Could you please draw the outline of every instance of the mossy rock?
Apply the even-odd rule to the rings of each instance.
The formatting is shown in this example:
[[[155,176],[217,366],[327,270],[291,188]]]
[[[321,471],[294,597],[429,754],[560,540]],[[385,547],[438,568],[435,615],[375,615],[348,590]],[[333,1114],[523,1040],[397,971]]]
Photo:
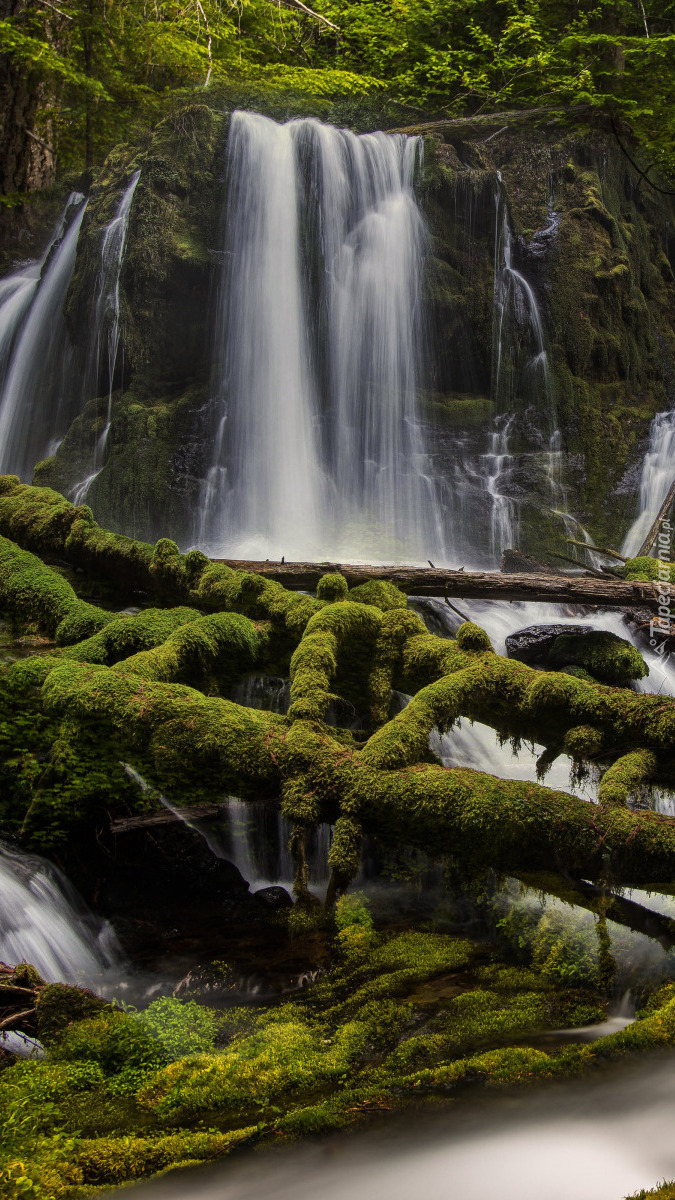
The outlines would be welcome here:
[[[624,578],[628,580],[645,581],[658,581],[668,584],[675,583],[675,564],[665,562],[653,557],[644,556],[627,560],[623,572]]]
[[[575,633],[562,633],[557,636],[548,654],[547,666],[557,669],[574,666],[583,668],[592,678],[606,684],[624,686],[647,675],[649,670],[638,651],[627,641],[608,631],[591,631],[582,635]]]
[[[39,993],[36,1002],[36,1008],[38,1035],[43,1044],[48,1047],[59,1041],[70,1026],[91,1017],[96,1017],[107,1011],[112,1011],[112,1006],[89,990],[58,983],[46,985]]]
[[[488,397],[477,395],[445,395],[433,393],[422,397],[422,407],[424,414],[431,423],[455,430],[484,430],[488,428],[496,409],[495,402]]]

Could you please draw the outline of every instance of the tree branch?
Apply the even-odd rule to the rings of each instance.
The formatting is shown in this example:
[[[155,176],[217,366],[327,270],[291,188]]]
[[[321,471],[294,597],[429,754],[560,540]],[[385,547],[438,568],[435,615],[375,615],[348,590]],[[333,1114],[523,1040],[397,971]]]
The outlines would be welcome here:
[[[303,3],[302,0],[279,0],[286,7],[297,9],[301,11],[305,14],[323,23],[333,30],[339,33],[339,27],[330,21],[329,19],[313,10]]]

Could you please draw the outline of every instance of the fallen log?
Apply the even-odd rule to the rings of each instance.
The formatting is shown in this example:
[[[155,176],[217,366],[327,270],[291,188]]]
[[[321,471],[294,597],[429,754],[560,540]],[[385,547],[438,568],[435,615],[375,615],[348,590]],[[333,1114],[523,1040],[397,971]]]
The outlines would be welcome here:
[[[489,113],[479,113],[469,116],[419,122],[415,124],[392,129],[387,132],[421,136],[434,133],[445,134],[466,140],[475,140],[476,136],[488,129],[514,125],[520,125],[547,118],[549,124],[554,120],[568,121],[587,112],[591,106],[587,104],[578,104],[572,110],[558,106],[513,110],[506,110]]]
[[[113,834],[117,834],[175,823],[195,821],[219,816],[227,806],[227,800],[220,803],[210,803],[181,807],[179,811],[163,810],[130,817],[114,819],[110,823],[110,830]]]
[[[646,607],[658,611],[658,585],[652,582],[625,581],[560,574],[535,574],[467,571],[407,566],[386,566],[331,563],[302,563],[213,559],[232,568],[253,573],[282,584],[292,590],[314,591],[320,578],[328,572],[340,572],[352,588],[371,579],[387,581],[409,595],[434,596],[471,599],[522,601],[543,601],[609,607]]]

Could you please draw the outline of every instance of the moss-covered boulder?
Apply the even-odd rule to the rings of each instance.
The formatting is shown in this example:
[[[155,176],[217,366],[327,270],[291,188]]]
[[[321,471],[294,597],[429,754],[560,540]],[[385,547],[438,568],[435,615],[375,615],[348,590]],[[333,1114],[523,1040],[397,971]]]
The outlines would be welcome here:
[[[648,675],[648,669],[639,652],[627,641],[610,632],[593,630],[582,635],[574,632],[561,633],[555,638],[547,658],[547,665],[554,669],[575,666],[583,668],[594,678],[603,683],[622,686]]]

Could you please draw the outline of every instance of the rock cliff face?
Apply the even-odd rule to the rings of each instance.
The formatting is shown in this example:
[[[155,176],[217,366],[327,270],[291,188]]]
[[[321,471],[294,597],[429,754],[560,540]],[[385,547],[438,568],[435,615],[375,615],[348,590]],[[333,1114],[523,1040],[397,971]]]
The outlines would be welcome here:
[[[563,540],[565,526],[551,510],[567,507],[597,541],[618,543],[635,513],[638,479],[651,418],[675,403],[675,294],[672,202],[639,179],[610,133],[573,133],[551,124],[474,133],[467,129],[427,137],[421,195],[430,235],[426,291],[429,337],[422,412],[435,469],[447,479],[448,519],[465,527],[467,551],[473,537],[483,562],[495,557],[497,508],[522,548],[534,553]],[[133,172],[140,168],[120,283],[122,345],[117,364],[107,462],[87,497],[100,523],[148,540],[166,533],[188,545],[206,463],[216,280],[222,245],[223,169],[227,119],[202,104],[191,104],[164,121],[143,144],[118,146],[96,177],[83,227],[67,312],[76,361],[85,355],[102,231]],[[107,394],[88,403],[53,457],[38,465],[35,480],[67,493],[84,474],[106,418]]]
[[[430,294],[434,315],[433,389],[428,407],[431,420],[451,432],[445,443],[460,437],[477,454],[486,422],[514,413],[509,443],[513,456],[500,479],[500,492],[513,499],[521,520],[520,545],[535,553],[562,529],[542,511],[552,506],[551,470],[556,473],[569,509],[602,542],[618,543],[635,512],[637,485],[650,422],[656,412],[673,406],[675,351],[673,201],[642,183],[611,135],[564,133],[554,127],[506,129],[480,143],[445,137],[427,157],[427,205],[432,235]],[[501,328],[495,272],[504,271],[503,219],[509,224],[511,266],[532,289],[539,308],[550,380],[527,378],[534,346],[527,346],[528,303],[520,283]],[[551,425],[560,429],[560,462],[544,462]]]

